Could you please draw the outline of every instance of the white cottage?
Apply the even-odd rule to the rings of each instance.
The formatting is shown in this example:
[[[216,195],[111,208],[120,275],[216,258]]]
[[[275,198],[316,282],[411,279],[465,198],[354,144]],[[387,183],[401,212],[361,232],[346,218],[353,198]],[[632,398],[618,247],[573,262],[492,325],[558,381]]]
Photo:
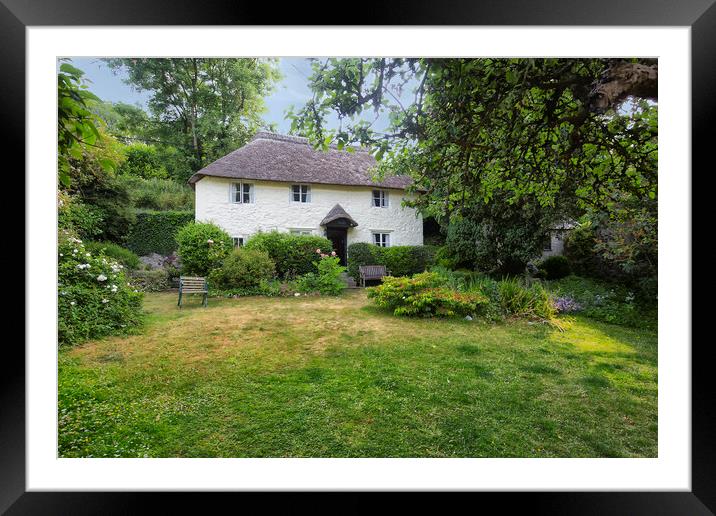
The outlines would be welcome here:
[[[384,246],[423,244],[423,220],[415,209],[402,206],[402,201],[412,195],[405,191],[411,180],[404,176],[391,176],[380,182],[372,181],[371,170],[377,163],[367,151],[357,150],[351,153],[333,148],[325,152],[313,149],[306,139],[260,131],[246,145],[210,164],[193,175],[188,182],[195,188],[195,217],[197,221],[213,222],[221,227],[233,237],[235,245],[240,246],[258,232],[276,231],[325,236],[331,241],[337,253],[345,264],[347,246],[355,242],[366,242]]]

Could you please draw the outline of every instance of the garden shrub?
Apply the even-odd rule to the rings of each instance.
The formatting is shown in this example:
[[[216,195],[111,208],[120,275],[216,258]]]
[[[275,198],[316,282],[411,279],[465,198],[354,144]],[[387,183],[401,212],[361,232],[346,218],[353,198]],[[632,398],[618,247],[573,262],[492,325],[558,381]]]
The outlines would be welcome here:
[[[587,278],[571,275],[563,279],[547,282],[548,287],[556,298],[571,298],[580,308],[580,313],[588,317],[605,322],[634,327],[644,327],[655,328],[657,324],[657,308],[649,303],[640,302],[636,292],[623,284],[614,284],[591,278]]]
[[[180,228],[176,235],[176,240],[178,244],[178,253],[181,260],[182,274],[187,275],[207,276],[210,271],[221,266],[223,261],[233,249],[233,242],[231,238],[223,229],[212,223],[191,222]]]
[[[190,211],[145,211],[137,213],[135,222],[130,229],[127,241],[127,247],[140,256],[156,253],[166,255],[170,254],[178,249],[178,244],[176,240],[176,235],[179,229],[194,220],[194,213]]]
[[[540,283],[535,283],[528,287],[524,285],[517,278],[509,278],[497,282],[497,291],[499,298],[500,307],[505,315],[521,317],[534,317],[546,320],[553,320],[556,314],[556,309],[549,293]]]
[[[61,231],[59,236],[58,257],[58,339],[60,344],[74,344],[89,339],[128,332],[142,323],[142,294],[130,285],[123,266],[111,258],[88,251],[82,241],[69,232]]]
[[[330,255],[324,253],[320,253],[320,258],[316,265],[318,273],[308,273],[296,279],[297,290],[300,292],[318,292],[324,295],[330,295],[335,296],[340,294],[346,286],[341,278],[341,274],[347,269],[339,264],[340,260],[333,251]]]
[[[71,196],[66,193],[62,192],[58,194],[58,228],[65,229],[77,234],[81,238],[86,239],[93,238],[102,233],[102,226],[103,216],[101,210],[94,206],[83,203],[77,196]]]
[[[437,248],[433,246],[396,246],[384,248],[371,244],[362,242],[351,244],[348,248],[348,274],[358,281],[359,277],[359,265],[385,265],[392,276],[407,276],[423,272],[435,263],[435,259]]]
[[[534,317],[552,321],[556,312],[554,304],[548,292],[538,282],[528,287],[516,278],[511,279],[495,280],[481,273],[472,271],[453,271],[436,265],[431,270],[441,276],[446,286],[454,290],[465,292],[478,292],[486,296],[489,300],[489,304],[485,308],[483,314],[487,319],[496,320],[505,316]]]
[[[85,246],[89,252],[110,257],[116,260],[129,269],[138,269],[141,263],[138,256],[130,250],[111,242],[93,242],[86,242]]]
[[[235,248],[223,262],[220,268],[215,269],[209,273],[208,279],[210,287],[224,292],[237,291],[244,292],[259,287],[263,281],[271,280],[275,274],[275,265],[266,252],[252,249]]]
[[[564,242],[564,254],[570,262],[573,272],[578,275],[583,276],[591,276],[596,274],[598,269],[598,259],[595,249],[596,242],[593,228],[590,223],[585,223],[577,226],[568,232]]]
[[[276,272],[280,278],[291,278],[311,272],[317,272],[316,257],[316,248],[325,253],[332,251],[331,241],[323,237],[308,235],[296,235],[274,231],[270,232],[260,232],[250,237],[244,248],[258,250],[266,252],[276,265]]]
[[[554,280],[563,278],[571,274],[571,267],[568,259],[564,256],[550,256],[542,261],[538,266],[540,270],[544,272],[545,279]]]
[[[395,246],[393,247],[381,248],[383,252],[384,265],[388,268],[393,276],[398,276],[411,275],[426,271],[435,262],[436,246]]]
[[[117,177],[119,181],[125,184],[128,190],[133,206],[141,210],[174,211],[194,211],[194,193],[188,185],[169,179],[152,178],[146,179],[125,175]]]
[[[377,246],[366,242],[351,243],[347,248],[347,266],[348,275],[352,277],[355,281],[359,281],[359,266],[364,265],[379,265],[384,264],[382,254],[383,248]]]
[[[392,310],[395,315],[418,316],[457,316],[475,315],[489,302],[488,298],[479,292],[459,292],[446,287],[444,278],[434,272],[424,272],[415,275],[411,278],[405,277],[386,277],[381,285],[368,288],[368,297],[374,299],[378,306]]]
[[[145,292],[157,292],[169,290],[171,287],[169,274],[166,269],[153,269],[151,270],[136,270],[131,272],[132,281],[139,289]]]

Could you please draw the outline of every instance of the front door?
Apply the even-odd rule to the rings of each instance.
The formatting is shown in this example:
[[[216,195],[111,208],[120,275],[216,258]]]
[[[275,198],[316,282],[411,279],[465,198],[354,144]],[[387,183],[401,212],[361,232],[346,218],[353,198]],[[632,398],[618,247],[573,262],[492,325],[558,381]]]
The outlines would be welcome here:
[[[326,227],[326,237],[332,242],[333,248],[340,260],[340,264],[345,266],[347,259],[347,228],[333,227]]]

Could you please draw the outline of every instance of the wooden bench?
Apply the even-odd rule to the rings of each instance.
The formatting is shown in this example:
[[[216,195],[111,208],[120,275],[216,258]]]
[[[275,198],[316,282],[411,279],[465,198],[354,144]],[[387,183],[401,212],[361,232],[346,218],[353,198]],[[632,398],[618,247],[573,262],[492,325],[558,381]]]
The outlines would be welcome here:
[[[359,275],[361,286],[365,287],[366,280],[382,280],[383,277],[390,275],[390,271],[388,271],[386,267],[382,265],[360,265],[359,268]]]
[[[182,303],[182,298],[184,294],[203,294],[203,306],[206,307],[208,303],[208,285],[206,279],[203,277],[199,277],[181,276],[179,282],[179,294],[178,305],[181,309]]]

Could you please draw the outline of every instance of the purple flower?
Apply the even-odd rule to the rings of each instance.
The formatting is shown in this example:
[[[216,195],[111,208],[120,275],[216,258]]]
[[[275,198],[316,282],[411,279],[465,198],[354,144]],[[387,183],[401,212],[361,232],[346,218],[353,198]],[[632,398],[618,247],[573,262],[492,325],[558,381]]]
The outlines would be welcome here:
[[[582,305],[572,298],[567,296],[556,298],[554,304],[558,312],[564,313],[577,312],[583,309]]]

